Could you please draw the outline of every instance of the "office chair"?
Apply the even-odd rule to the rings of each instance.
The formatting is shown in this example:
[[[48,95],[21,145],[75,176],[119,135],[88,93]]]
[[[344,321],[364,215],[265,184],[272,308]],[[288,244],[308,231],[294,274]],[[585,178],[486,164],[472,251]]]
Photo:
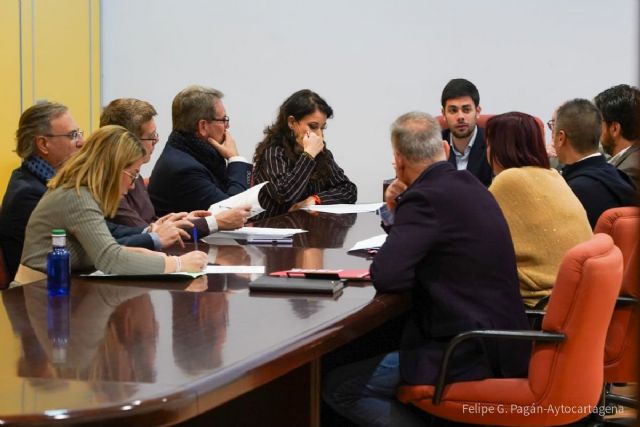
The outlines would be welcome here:
[[[542,323],[542,331],[469,331],[455,337],[445,352],[437,385],[406,385],[399,388],[398,397],[402,402],[410,403],[438,417],[460,422],[488,425],[509,426],[554,426],[574,422],[588,416],[598,402],[602,392],[605,337],[622,281],[622,255],[610,236],[596,233],[589,241],[580,244],[569,250],[562,261],[547,311]],[[535,341],[529,366],[528,378],[498,378],[445,384],[448,361],[457,344],[467,339],[480,337],[503,339],[526,339]]]
[[[605,233],[611,236],[614,242],[622,252],[624,266],[621,290],[606,337],[604,366],[605,396],[605,402],[625,405],[630,407],[637,408],[637,400],[626,397],[610,394],[610,383],[633,382],[638,382],[638,337],[640,332],[638,328],[639,316],[638,300],[640,296],[640,277],[638,240],[640,239],[640,207],[622,207],[607,210],[599,218],[594,231],[598,233]]]

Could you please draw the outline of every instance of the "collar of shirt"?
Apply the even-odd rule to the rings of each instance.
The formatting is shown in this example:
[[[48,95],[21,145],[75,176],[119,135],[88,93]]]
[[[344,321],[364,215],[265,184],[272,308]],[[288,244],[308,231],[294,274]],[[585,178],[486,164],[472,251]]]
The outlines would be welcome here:
[[[631,149],[631,145],[620,151],[620,152],[613,156],[609,159],[609,163],[611,163],[615,161],[621,157],[630,147]]]
[[[574,163],[574,164],[582,161],[589,158],[594,157],[601,156],[603,155],[599,152],[597,152],[586,156],[580,159],[575,162]]]
[[[458,170],[466,170],[468,162],[471,149],[475,142],[477,136],[478,130],[477,124],[468,144],[463,154],[457,151],[453,143],[453,135],[450,131],[449,139],[449,143],[452,150],[456,158],[456,166]]]

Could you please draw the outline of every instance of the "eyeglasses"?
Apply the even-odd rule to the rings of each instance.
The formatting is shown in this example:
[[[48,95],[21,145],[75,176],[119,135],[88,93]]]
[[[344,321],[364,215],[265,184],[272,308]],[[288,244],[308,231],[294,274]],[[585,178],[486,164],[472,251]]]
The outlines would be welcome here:
[[[224,122],[225,126],[228,126],[230,121],[230,117],[226,115],[221,118],[213,118],[208,121],[215,121]]]
[[[553,132],[554,130],[555,121],[553,118],[546,123],[549,130]]]
[[[81,129],[77,129],[65,134],[46,134],[43,136],[48,137],[66,137],[70,139],[70,140],[74,142],[78,140],[83,137],[84,133]]]
[[[134,174],[133,174],[126,170],[123,170],[123,174],[124,173],[130,177],[131,181],[130,180],[131,185],[133,185],[135,181],[139,178],[140,174],[139,172]]]
[[[151,141],[158,142],[160,138],[159,134],[156,132],[154,132],[150,137],[146,138],[139,138],[140,141]]]

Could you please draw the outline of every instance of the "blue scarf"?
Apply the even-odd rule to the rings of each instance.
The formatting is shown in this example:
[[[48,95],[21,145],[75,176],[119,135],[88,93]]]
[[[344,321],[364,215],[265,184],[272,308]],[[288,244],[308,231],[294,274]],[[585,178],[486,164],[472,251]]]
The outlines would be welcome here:
[[[35,155],[33,155],[26,158],[23,162],[27,169],[45,184],[55,175],[55,171],[53,167],[46,161],[40,157]]]

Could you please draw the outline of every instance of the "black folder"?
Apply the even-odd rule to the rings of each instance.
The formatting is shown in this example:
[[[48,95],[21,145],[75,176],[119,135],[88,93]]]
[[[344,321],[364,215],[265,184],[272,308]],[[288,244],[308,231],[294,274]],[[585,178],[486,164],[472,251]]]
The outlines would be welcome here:
[[[295,293],[295,292],[306,293],[318,293],[333,294],[339,291],[343,288],[343,280],[314,279],[295,277],[282,277],[262,276],[249,283],[249,289],[252,291],[269,291]]]

